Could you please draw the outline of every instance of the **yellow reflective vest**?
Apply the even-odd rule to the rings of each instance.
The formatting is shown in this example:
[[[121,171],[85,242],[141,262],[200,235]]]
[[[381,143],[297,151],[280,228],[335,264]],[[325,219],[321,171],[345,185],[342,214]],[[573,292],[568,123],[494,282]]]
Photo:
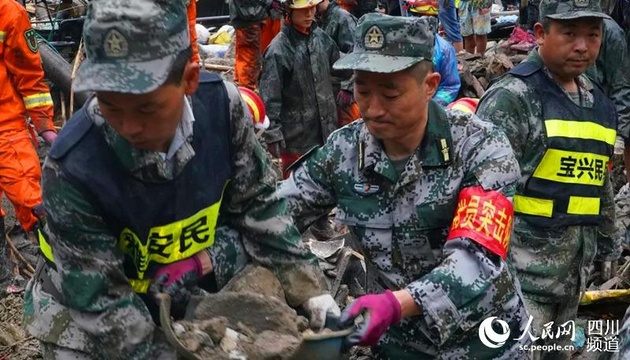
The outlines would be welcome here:
[[[514,211],[533,225],[545,227],[576,225],[597,225],[601,220],[601,194],[609,160],[612,155],[616,136],[616,114],[613,104],[599,88],[594,89],[594,105],[591,109],[576,105],[557,84],[551,80],[536,63],[524,62],[510,71],[511,74],[520,78],[530,86],[540,91],[544,127],[546,135],[546,147],[533,173],[521,191],[514,196]]]

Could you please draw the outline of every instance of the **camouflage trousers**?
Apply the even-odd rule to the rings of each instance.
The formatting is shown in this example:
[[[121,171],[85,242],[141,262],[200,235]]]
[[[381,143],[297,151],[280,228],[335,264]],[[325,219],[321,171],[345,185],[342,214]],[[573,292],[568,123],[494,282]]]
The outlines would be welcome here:
[[[79,351],[74,350],[69,348],[60,347],[54,344],[44,342],[40,342],[40,348],[42,355],[42,360],[95,360],[100,358],[97,356],[93,356],[89,354]],[[172,352],[168,353],[163,353],[155,356],[153,359],[158,360],[176,360],[176,354]]]
[[[91,360],[92,358],[87,354],[67,348],[62,348],[50,343],[40,342],[40,347],[42,354],[43,360],[55,360],[59,359],[70,360]]]
[[[572,344],[571,334],[563,334],[559,336],[560,330],[569,329],[575,330],[575,321],[577,314],[580,298],[580,294],[576,292],[575,296],[570,297],[565,301],[561,303],[547,303],[539,302],[524,296],[526,306],[531,316],[531,330],[533,335],[539,338],[534,344],[552,347],[565,350],[538,350],[533,352],[533,359],[538,360],[542,359],[547,360],[567,360],[571,358],[571,350],[567,347]]]

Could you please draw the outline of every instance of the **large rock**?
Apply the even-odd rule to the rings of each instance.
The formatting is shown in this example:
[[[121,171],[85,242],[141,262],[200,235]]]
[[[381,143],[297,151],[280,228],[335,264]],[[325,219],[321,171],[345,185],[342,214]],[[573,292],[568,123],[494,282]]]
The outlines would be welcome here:
[[[285,303],[285,295],[282,287],[277,277],[269,270],[260,266],[250,265],[246,266],[243,270],[228,282],[221,291],[224,292],[251,292],[266,296],[275,297]]]

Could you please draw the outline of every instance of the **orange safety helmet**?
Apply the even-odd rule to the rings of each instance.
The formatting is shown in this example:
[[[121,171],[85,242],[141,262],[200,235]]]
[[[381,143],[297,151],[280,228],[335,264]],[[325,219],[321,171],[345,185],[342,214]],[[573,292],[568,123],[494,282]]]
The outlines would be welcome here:
[[[473,98],[464,97],[457,100],[447,105],[447,109],[454,109],[462,111],[462,112],[474,114],[476,110],[477,106],[479,102],[479,99]]]
[[[270,124],[269,118],[266,116],[266,112],[264,104],[262,100],[258,94],[250,89],[243,87],[239,87],[238,89],[250,112],[251,113],[254,126],[257,130],[263,129],[267,129]]]

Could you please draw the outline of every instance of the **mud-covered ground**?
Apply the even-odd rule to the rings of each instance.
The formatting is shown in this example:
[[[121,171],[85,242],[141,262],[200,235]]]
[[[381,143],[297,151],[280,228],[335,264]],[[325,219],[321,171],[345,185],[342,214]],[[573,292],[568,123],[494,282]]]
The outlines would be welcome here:
[[[39,344],[37,340],[27,336],[21,328],[21,319],[23,311],[23,307],[22,294],[12,294],[0,299],[0,360],[30,360],[41,359],[39,351]]]
[[[38,341],[27,336],[21,327],[21,322],[23,311],[23,292],[11,294],[7,294],[4,289],[0,289],[0,360],[30,360],[41,359]],[[3,208],[7,214],[5,220],[7,231],[15,225],[15,219],[13,208],[4,197],[3,199]],[[14,242],[18,248],[24,255],[29,257],[34,267],[35,265],[32,254],[26,254],[29,252],[23,248],[28,244],[22,239],[17,239]],[[27,279],[22,278],[14,283],[19,287],[23,287]]]

